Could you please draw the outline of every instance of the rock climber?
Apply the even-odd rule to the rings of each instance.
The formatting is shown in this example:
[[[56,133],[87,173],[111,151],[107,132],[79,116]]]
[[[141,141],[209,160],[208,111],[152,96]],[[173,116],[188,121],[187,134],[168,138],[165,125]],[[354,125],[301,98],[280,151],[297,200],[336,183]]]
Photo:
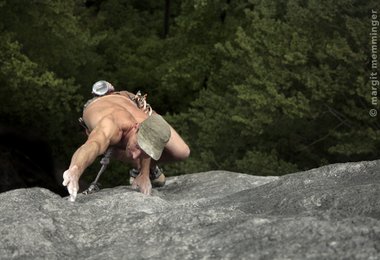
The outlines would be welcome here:
[[[160,163],[182,160],[186,159],[190,154],[189,147],[174,129],[146,103],[146,97],[139,93],[135,95],[126,91],[116,92],[114,87],[108,81],[98,81],[93,86],[93,93],[94,97],[85,104],[82,121],[87,130],[88,136],[87,141],[73,153],[69,168],[63,173],[63,185],[67,187],[71,201],[75,201],[79,188],[78,182],[85,169],[99,156],[112,149],[112,156],[122,161],[131,163],[136,168],[130,172],[132,188],[140,190],[143,194],[150,195],[153,182],[160,186],[165,185],[165,177],[158,165]]]

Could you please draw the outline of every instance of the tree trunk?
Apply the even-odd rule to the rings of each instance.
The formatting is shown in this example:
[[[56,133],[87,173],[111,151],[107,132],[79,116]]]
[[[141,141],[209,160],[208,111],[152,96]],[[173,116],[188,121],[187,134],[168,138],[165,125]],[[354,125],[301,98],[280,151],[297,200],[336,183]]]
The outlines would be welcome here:
[[[165,0],[165,4],[164,19],[164,25],[163,38],[166,38],[169,33],[169,27],[170,11],[170,0]]]

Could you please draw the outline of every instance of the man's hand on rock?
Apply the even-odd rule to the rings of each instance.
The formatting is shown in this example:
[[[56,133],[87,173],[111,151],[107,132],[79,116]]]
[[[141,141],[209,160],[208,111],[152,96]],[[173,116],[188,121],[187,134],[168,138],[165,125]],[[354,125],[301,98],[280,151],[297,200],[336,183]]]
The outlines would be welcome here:
[[[73,202],[75,201],[79,188],[79,182],[78,184],[79,178],[79,170],[77,166],[75,164],[74,166],[65,171],[63,175],[63,185],[66,186],[70,195],[70,196],[69,200]]]
[[[141,192],[146,195],[151,195],[152,186],[149,177],[150,176],[146,174],[144,175],[140,173],[135,179],[132,184],[132,188],[135,189],[139,188],[140,192]]]

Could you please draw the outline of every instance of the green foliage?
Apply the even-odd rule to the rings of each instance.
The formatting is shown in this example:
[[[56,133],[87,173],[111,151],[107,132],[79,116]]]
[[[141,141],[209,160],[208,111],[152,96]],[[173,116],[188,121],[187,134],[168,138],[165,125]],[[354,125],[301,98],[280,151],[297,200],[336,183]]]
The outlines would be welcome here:
[[[59,77],[66,78],[79,77],[82,73],[81,69],[85,67],[92,66],[88,51],[92,44],[88,30],[83,30],[80,25],[78,17],[74,16],[75,5],[75,1],[57,0],[23,1],[17,0],[15,1],[5,1],[4,5],[0,10],[1,21],[8,32],[12,33],[14,39],[18,41],[21,45],[22,52],[31,60],[36,63],[43,69],[55,72]]]
[[[99,10],[93,12],[88,25],[92,34],[98,38],[97,53],[101,55],[102,65],[98,72],[97,79],[107,79],[119,88],[131,91],[141,90],[145,92],[154,92],[157,85],[157,74],[156,69],[161,62],[161,54],[162,42],[160,39],[161,28],[157,21],[163,18],[163,9],[162,4],[152,4],[148,7],[142,2],[137,1],[133,4],[128,1],[118,1],[105,1],[99,6]]]
[[[163,38],[165,2],[113,0],[79,1],[67,0],[12,1],[2,0],[0,4],[0,97],[2,105],[0,109],[1,123],[39,129],[51,143],[56,155],[68,161],[73,151],[84,139],[75,126],[84,98],[89,98],[91,85],[102,78],[113,83],[117,88],[132,91],[141,90],[150,94],[148,100],[159,113],[167,113],[167,118],[189,144],[192,151],[191,159],[166,167],[168,175],[216,169],[239,171],[260,175],[277,175],[341,161],[375,159],[379,145],[379,125],[376,118],[369,118],[368,111],[371,107],[369,78],[369,21],[371,10],[377,6],[374,0],[363,2],[354,0],[316,1],[287,0],[213,1],[197,0],[171,1],[170,32]],[[113,169],[116,184],[120,184],[127,173],[120,164]]]
[[[321,3],[317,1],[250,1],[250,5],[245,5],[244,14],[232,38],[227,37],[220,41],[215,37],[213,48],[208,49],[214,62],[208,76],[207,87],[192,104],[192,108],[185,113],[193,126],[185,130],[192,146],[192,158],[183,167],[201,168],[205,170],[219,168],[249,172],[263,175],[288,172],[340,161],[376,158],[376,151],[379,146],[378,136],[379,128],[369,115],[368,80],[364,78],[370,73],[364,65],[368,58],[368,39],[365,29],[369,27],[366,22],[373,3],[361,4],[354,1],[332,1]],[[182,120],[177,124],[181,128]]]
[[[293,172],[297,170],[297,165],[292,164],[278,158],[276,151],[272,150],[270,154],[254,151],[248,151],[244,157],[236,162],[237,166],[241,171],[245,172],[249,172],[256,175],[271,176],[282,175],[288,173]]]
[[[57,144],[54,146],[56,155],[64,152],[62,149],[65,141],[68,141],[67,127],[73,126],[72,121],[67,115],[73,116],[82,101],[81,97],[75,94],[79,86],[74,85],[73,80],[63,80],[56,77],[54,73],[41,69],[37,64],[33,62],[26,56],[21,53],[19,44],[11,38],[10,34],[6,33],[0,33],[1,37],[0,44],[0,59],[2,62],[0,66],[0,82],[3,87],[0,90],[1,110],[2,124],[13,125],[18,125],[21,127],[36,131],[48,141]]]

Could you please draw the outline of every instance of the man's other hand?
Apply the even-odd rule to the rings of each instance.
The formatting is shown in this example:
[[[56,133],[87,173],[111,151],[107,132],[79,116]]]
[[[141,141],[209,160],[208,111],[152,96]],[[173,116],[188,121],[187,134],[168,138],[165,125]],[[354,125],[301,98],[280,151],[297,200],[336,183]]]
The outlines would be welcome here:
[[[143,175],[139,174],[135,179],[132,184],[132,188],[135,189],[139,188],[140,192],[146,195],[151,195],[152,186],[149,178],[149,174],[147,177]]]
[[[79,178],[79,170],[77,166],[75,164],[74,166],[64,172],[63,177],[63,186],[67,186],[68,191],[70,195],[70,196],[69,200],[73,202],[75,201],[79,188],[79,182],[78,184]]]

